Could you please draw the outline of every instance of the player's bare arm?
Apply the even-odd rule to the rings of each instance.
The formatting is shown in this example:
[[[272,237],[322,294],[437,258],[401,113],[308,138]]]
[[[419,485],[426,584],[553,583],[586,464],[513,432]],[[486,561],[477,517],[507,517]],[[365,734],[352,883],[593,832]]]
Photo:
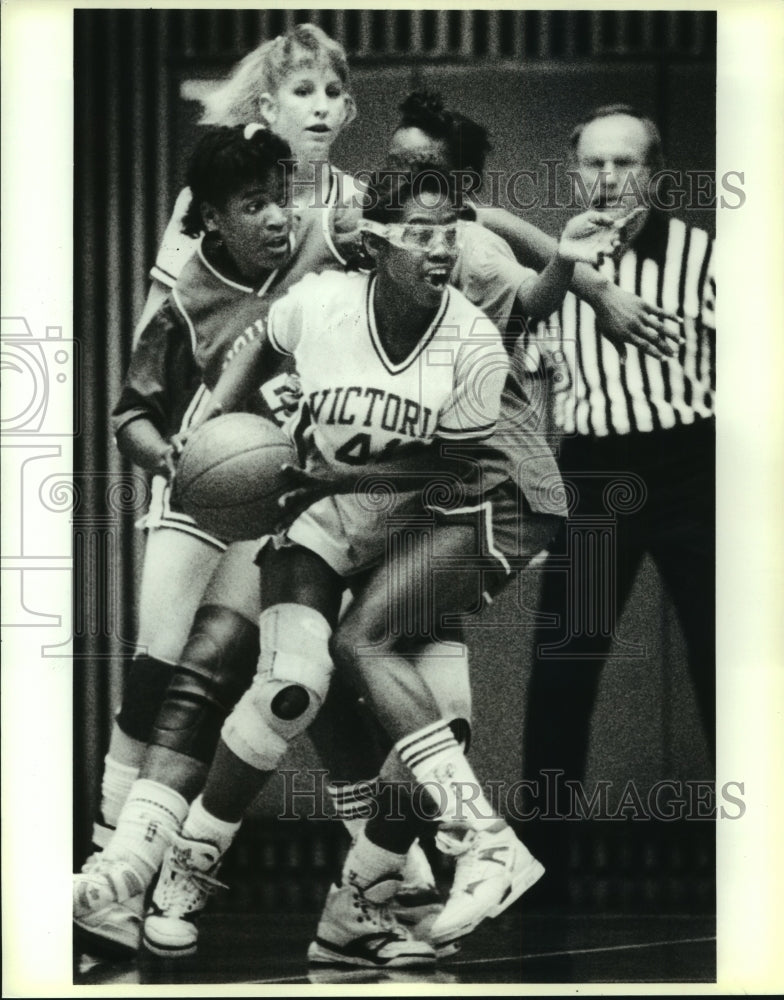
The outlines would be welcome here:
[[[679,320],[674,314],[651,305],[632,293],[623,291],[610,280],[585,263],[576,263],[569,288],[592,307],[596,313],[599,331],[621,349],[623,344],[630,343],[659,360],[676,354],[680,341]],[[504,238],[522,263],[537,268],[545,268],[557,250],[557,241],[523,219],[504,209],[477,207],[477,221]]]
[[[272,350],[266,337],[262,335],[239,351],[231,360],[222,374],[210,397],[209,404],[202,416],[185,431],[181,431],[173,437],[175,456],[179,457],[190,435],[205,422],[223,414],[235,411],[264,382],[264,373]]]
[[[544,319],[559,308],[571,284],[576,264],[582,262],[595,266],[601,264],[606,256],[610,256],[618,247],[624,219],[617,223],[609,214],[592,211],[587,211],[569,220],[564,228],[555,253],[540,274],[531,277],[518,292],[518,298],[526,314],[535,319]]]
[[[204,418],[206,420],[227,412],[235,411],[264,381],[265,370],[273,350],[266,336],[261,335],[237,353],[227,365],[211,395],[210,404]]]
[[[169,479],[173,477],[175,466],[175,449],[172,443],[163,436],[149,419],[139,417],[124,425],[117,433],[116,438],[118,449],[132,463],[153,474],[162,475]]]

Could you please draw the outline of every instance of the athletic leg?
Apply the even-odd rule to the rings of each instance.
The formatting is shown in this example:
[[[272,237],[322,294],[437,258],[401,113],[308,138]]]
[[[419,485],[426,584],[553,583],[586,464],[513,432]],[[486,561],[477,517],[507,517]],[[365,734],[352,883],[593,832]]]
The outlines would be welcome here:
[[[102,784],[101,812],[103,821],[96,824],[95,836],[105,844],[107,837],[99,827],[114,828],[126,797],[143,761],[147,742],[173,670],[184,645],[204,586],[220,556],[219,549],[197,537],[168,527],[160,527],[148,531],[140,591],[139,624],[136,654],[126,674],[122,703],[112,731]]]
[[[169,785],[190,801],[201,789],[218,742],[221,726],[239,698],[252,681],[259,655],[258,624],[260,605],[258,570],[254,563],[258,543],[248,542],[231,545],[218,564],[205,589],[186,644],[151,736],[141,771],[142,777]]]
[[[442,526],[420,536],[406,554],[394,557],[370,579],[341,624],[332,642],[336,663],[349,670],[395,742],[395,751],[381,775],[391,779],[407,775],[413,795],[428,798],[430,818],[468,824],[473,832],[447,906],[432,928],[433,942],[442,947],[472,930],[483,918],[501,912],[542,874],[542,869],[490,805],[438,705],[411,660],[411,650],[425,639],[449,640],[447,617],[476,608],[482,588],[481,576],[474,561],[476,531],[470,524]],[[349,854],[344,871],[344,882],[367,883],[381,866],[391,866],[415,830],[395,826],[381,815],[368,824],[363,838]],[[466,907],[469,871],[478,874],[481,886]],[[497,863],[493,866],[502,877],[490,879],[486,870],[491,854]]]
[[[268,544],[261,553],[262,590],[259,626],[261,655],[255,677],[224,724],[202,794],[194,801],[182,827],[182,834],[168,851],[145,925],[145,941],[150,949],[165,955],[183,955],[195,951],[198,933],[193,921],[203,907],[221,859],[232,842],[244,814],[278,764],[290,741],[303,733],[323,702],[332,672],[327,642],[341,605],[342,582],[320,557],[298,546],[278,550]]]
[[[157,527],[148,531],[141,585],[137,652],[126,677],[122,703],[113,728],[102,781],[101,813],[94,825],[93,840],[100,850],[92,855],[74,879],[73,894],[74,931],[85,948],[124,956],[133,953],[139,945],[144,888],[154,872],[145,862],[132,864],[122,859],[122,837],[115,843],[116,831],[142,765],[145,748],[176,663],[186,639],[203,588],[220,555],[219,548],[194,535],[169,527]],[[144,839],[145,826],[134,830],[134,838]],[[164,805],[164,815],[168,818],[171,802]],[[121,850],[119,855],[112,854],[112,845]]]
[[[258,794],[293,738],[303,732],[323,702],[331,672],[327,641],[341,604],[342,582],[317,555],[304,548],[266,549],[262,552],[262,603],[259,672],[224,726],[203,794],[194,801],[178,836],[165,856],[161,873],[143,929],[148,949],[168,957],[190,954],[196,949],[198,933],[194,921],[206,902],[222,858],[238,830],[242,816]],[[353,954],[358,964],[413,964],[434,957],[429,945],[415,941],[391,919],[381,901],[352,890],[352,897],[337,890],[331,895],[328,919],[333,932],[337,924],[344,941],[357,939],[357,918],[362,915],[361,939],[365,939],[374,927],[383,933],[367,955]]]
[[[74,927],[92,948],[119,942],[132,952],[140,942],[140,919],[144,893],[158,870],[170,835],[179,830],[191,797],[199,790],[223,720],[254,674],[258,650],[256,618],[259,604],[257,571],[252,561],[256,546],[233,546],[222,557],[203,596],[206,603],[197,611],[168,692],[153,728],[139,778],[126,789],[126,801],[117,816],[117,830],[107,838],[101,863],[74,880]],[[201,564],[189,566],[187,594],[192,599]],[[162,638],[173,652],[183,630],[173,630]],[[148,589],[144,591],[147,605],[145,622],[150,620],[154,605]],[[173,530],[156,529],[154,536],[164,533],[173,537]],[[178,550],[164,547],[156,548],[161,554]]]

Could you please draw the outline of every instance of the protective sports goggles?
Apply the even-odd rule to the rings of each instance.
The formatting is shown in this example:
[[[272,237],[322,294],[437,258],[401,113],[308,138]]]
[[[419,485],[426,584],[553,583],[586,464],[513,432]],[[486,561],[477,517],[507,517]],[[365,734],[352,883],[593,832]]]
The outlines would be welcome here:
[[[362,230],[380,236],[401,249],[418,252],[429,252],[441,242],[449,253],[459,252],[464,238],[464,222],[460,220],[444,225],[413,223],[393,223],[383,224],[370,220],[363,220]]]

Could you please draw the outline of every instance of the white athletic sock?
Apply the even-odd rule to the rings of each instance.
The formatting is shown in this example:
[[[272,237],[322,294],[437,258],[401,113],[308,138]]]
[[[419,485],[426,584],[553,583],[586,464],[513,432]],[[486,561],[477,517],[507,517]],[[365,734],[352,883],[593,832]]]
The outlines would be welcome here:
[[[170,841],[169,834],[178,832],[188,810],[188,803],[181,794],[167,786],[149,779],[138,779],[134,784],[119,817],[116,830],[104,852],[106,859],[122,859],[128,861],[137,871],[145,886],[149,885],[161,864],[164,852]]]
[[[201,795],[193,803],[182,827],[182,835],[191,839],[209,842],[217,846],[222,855],[227,851],[241,825],[241,821],[233,822],[224,821],[214,816],[204,808]]]
[[[374,799],[377,789],[377,778],[350,784],[331,784],[327,785],[327,791],[338,818],[342,821],[352,838],[355,839],[364,826],[367,820],[373,814]]]
[[[350,883],[364,889],[377,882],[385,876],[392,878],[400,878],[406,859],[406,855],[400,855],[389,851],[372,843],[362,829],[350,848],[344,864],[341,879],[343,885]]]
[[[432,818],[465,824],[474,830],[501,829],[506,822],[494,812],[460,746],[455,739],[448,722],[439,720],[399,740],[395,745],[399,757],[412,773],[417,785],[421,786],[435,805],[437,812]]]
[[[112,828],[116,827],[121,811],[127,799],[131,789],[139,774],[139,766],[130,766],[117,760],[109,753],[104,759],[104,769],[101,788],[101,813],[104,821],[103,825]]]
[[[93,822],[91,840],[91,846],[95,849],[93,854],[101,852],[107,847],[115,831],[115,827],[101,824],[97,820]]]

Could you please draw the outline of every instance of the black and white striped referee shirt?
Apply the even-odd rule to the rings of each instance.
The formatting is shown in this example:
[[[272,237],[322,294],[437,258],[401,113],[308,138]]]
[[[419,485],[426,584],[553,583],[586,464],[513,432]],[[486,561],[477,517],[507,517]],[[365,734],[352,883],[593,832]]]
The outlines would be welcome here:
[[[706,232],[660,212],[652,211],[643,229],[619,262],[605,261],[601,270],[622,288],[683,317],[685,341],[677,356],[660,362],[627,344],[627,361],[623,365],[614,343],[597,333],[594,312],[585,302],[568,293],[558,316],[558,327],[551,323],[543,340],[539,333],[538,346],[554,376],[554,417],[557,428],[567,435],[605,436],[667,429],[713,415],[715,383],[715,343],[713,242]]]

